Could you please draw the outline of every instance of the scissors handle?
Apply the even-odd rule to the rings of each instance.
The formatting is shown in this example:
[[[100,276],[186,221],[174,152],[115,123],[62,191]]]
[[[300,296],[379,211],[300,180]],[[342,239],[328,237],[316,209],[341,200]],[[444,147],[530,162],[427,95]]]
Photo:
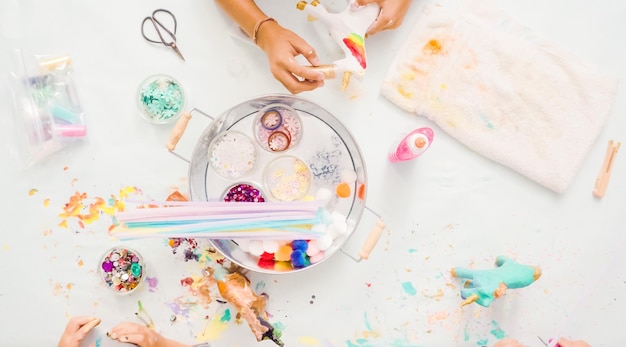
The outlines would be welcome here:
[[[175,45],[176,40],[177,22],[175,17],[170,11],[163,9],[158,9],[153,12],[151,16],[144,18],[141,29],[142,35],[147,41],[154,43],[161,43],[167,46],[171,46]],[[172,18],[174,26],[173,32],[168,29],[161,21],[160,22],[156,16],[160,12],[168,14]],[[153,25],[160,39],[160,41],[155,40],[148,37],[145,33],[145,25],[147,21],[150,21]],[[171,39],[171,41],[166,41],[163,36],[161,30],[165,31]]]
[[[141,32],[143,37],[148,41],[153,43],[162,44],[166,46],[171,47],[176,53],[183,61],[185,60],[176,43],[176,38],[177,22],[175,17],[170,11],[163,9],[158,9],[153,12],[151,16],[145,18],[142,22]],[[168,29],[156,16],[157,14],[162,12],[168,14],[172,19],[174,27],[173,32]],[[149,37],[145,33],[145,26],[147,21],[151,22],[156,32],[159,37],[160,41],[155,40]],[[161,30],[163,30],[172,40],[166,40]]]

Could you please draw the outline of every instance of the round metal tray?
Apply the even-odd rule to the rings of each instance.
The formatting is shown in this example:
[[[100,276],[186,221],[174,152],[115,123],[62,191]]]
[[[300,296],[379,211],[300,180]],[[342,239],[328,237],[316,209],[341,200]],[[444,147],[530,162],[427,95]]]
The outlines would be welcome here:
[[[235,263],[250,270],[263,273],[289,273],[308,269],[327,259],[342,247],[355,230],[365,209],[365,190],[358,194],[358,190],[364,188],[367,181],[365,164],[358,146],[348,130],[331,113],[314,103],[297,96],[276,94],[258,97],[241,103],[229,109],[216,118],[206,115],[213,120],[198,139],[191,156],[189,168],[189,183],[191,199],[195,201],[222,200],[228,188],[240,183],[251,184],[260,189],[268,201],[273,199],[264,185],[263,172],[268,164],[277,158],[288,156],[299,158],[307,164],[311,172],[312,180],[306,196],[314,197],[319,189],[325,188],[334,193],[328,205],[329,210],[345,216],[348,227],[347,233],[335,238],[332,245],[326,250],[322,259],[305,267],[276,270],[258,266],[258,258],[242,250],[235,240],[210,239],[210,241],[219,252]],[[281,152],[271,152],[259,144],[253,132],[257,114],[260,110],[271,104],[283,104],[292,107],[300,117],[302,128],[302,135],[296,146]],[[257,145],[258,149],[255,167],[237,179],[230,179],[218,174],[209,161],[208,151],[214,139],[227,131],[236,131],[248,135]],[[357,174],[357,182],[351,183],[352,193],[350,197],[340,198],[334,194],[336,185],[342,181],[343,172],[353,172]]]

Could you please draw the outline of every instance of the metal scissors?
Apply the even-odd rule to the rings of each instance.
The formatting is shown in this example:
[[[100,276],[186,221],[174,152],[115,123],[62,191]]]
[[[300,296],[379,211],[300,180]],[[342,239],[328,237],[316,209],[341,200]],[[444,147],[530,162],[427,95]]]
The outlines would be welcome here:
[[[178,47],[176,43],[176,38],[177,22],[175,17],[170,11],[163,9],[158,9],[153,12],[151,16],[147,17],[142,21],[141,32],[143,37],[148,41],[153,43],[162,44],[171,47],[184,62],[185,60]],[[171,17],[173,24],[173,32],[166,27],[157,17],[158,13],[163,13]],[[146,35],[145,30],[145,26],[147,22],[151,22],[155,30],[158,35],[160,40],[151,39]],[[169,36],[170,40],[164,39],[164,33],[162,33],[162,30]]]

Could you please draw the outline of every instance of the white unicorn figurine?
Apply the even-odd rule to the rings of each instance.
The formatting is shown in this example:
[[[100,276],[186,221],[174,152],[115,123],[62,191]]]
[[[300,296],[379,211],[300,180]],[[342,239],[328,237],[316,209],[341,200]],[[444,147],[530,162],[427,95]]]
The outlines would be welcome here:
[[[341,12],[337,13],[328,12],[326,8],[317,0],[311,2],[301,1],[296,5],[298,9],[308,12],[308,14],[317,19],[321,19],[329,28],[331,37],[343,50],[345,57],[335,61],[331,64],[316,66],[314,68],[323,72],[325,77],[331,79],[342,72],[342,90],[346,89],[349,83],[351,76],[355,75],[359,77],[364,75],[367,64],[364,40],[367,30],[377,17],[381,8],[376,4],[371,4],[364,6],[359,6],[355,0],[349,0],[348,6]]]

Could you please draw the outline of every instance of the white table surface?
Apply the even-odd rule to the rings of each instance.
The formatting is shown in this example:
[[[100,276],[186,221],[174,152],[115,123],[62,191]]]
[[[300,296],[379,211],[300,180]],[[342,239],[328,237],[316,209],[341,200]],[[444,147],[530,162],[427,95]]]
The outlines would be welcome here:
[[[291,275],[250,274],[253,288],[268,293],[271,322],[282,327],[285,346],[416,347],[493,345],[500,336],[516,337],[530,346],[542,346],[536,336],[547,338],[561,334],[587,340],[594,346],[620,346],[626,341],[622,330],[626,309],[626,279],[624,242],[626,195],[626,156],[618,152],[606,197],[595,199],[591,193],[609,139],[625,140],[626,93],[621,87],[609,120],[568,191],[560,196],[464,147],[427,120],[402,111],[378,94],[387,69],[426,1],[415,1],[401,29],[376,35],[367,40],[369,66],[366,76],[343,94],[335,82],[302,96],[326,108],[343,122],[359,144],[368,168],[368,206],[384,216],[389,228],[367,261],[356,262],[340,251],[319,266]],[[242,101],[267,93],[286,92],[271,75],[263,52],[228,35],[231,24],[213,1],[157,1],[1,0],[0,5],[0,72],[4,78],[9,73],[12,49],[23,48],[35,54],[67,54],[72,56],[75,80],[88,125],[88,143],[63,151],[22,172],[16,163],[11,98],[5,83],[0,86],[1,169],[0,268],[0,346],[54,346],[70,315],[94,315],[104,319],[98,335],[122,320],[137,321],[133,314],[140,299],[162,333],[188,343],[197,343],[209,319],[222,315],[229,305],[214,303],[207,310],[194,306],[170,323],[174,301],[191,295],[179,280],[201,272],[201,264],[173,255],[163,239],[127,243],[141,251],[149,264],[148,276],[159,279],[156,288],[145,286],[131,296],[113,296],[96,281],[95,270],[99,255],[116,243],[107,236],[110,215],[84,228],[59,228],[61,208],[76,191],[107,198],[128,185],[140,188],[144,195],[163,200],[174,186],[186,192],[187,164],[164,150],[171,126],[152,125],[138,117],[133,97],[140,82],[151,74],[166,73],[180,80],[190,96],[189,105],[216,116]],[[498,5],[518,21],[622,81],[626,76],[626,1],[609,0],[598,3],[558,0],[549,2],[533,1],[498,1]],[[450,277],[449,270],[456,265],[490,269],[499,254],[542,267],[543,277],[528,288],[513,290],[486,309],[477,305],[460,308],[460,282]],[[183,62],[170,50],[145,42],[139,32],[141,20],[156,8],[170,9],[179,20],[178,44],[187,61]],[[393,141],[404,131],[422,126],[433,126],[437,136],[429,151],[415,161],[391,165],[385,157]],[[332,56],[303,14],[295,9],[295,1],[265,1],[259,4],[284,25],[316,44],[323,61]],[[254,346],[257,342],[245,323],[238,324],[234,317],[214,332],[210,344],[216,347]],[[188,154],[206,120],[195,117],[178,150]]]

